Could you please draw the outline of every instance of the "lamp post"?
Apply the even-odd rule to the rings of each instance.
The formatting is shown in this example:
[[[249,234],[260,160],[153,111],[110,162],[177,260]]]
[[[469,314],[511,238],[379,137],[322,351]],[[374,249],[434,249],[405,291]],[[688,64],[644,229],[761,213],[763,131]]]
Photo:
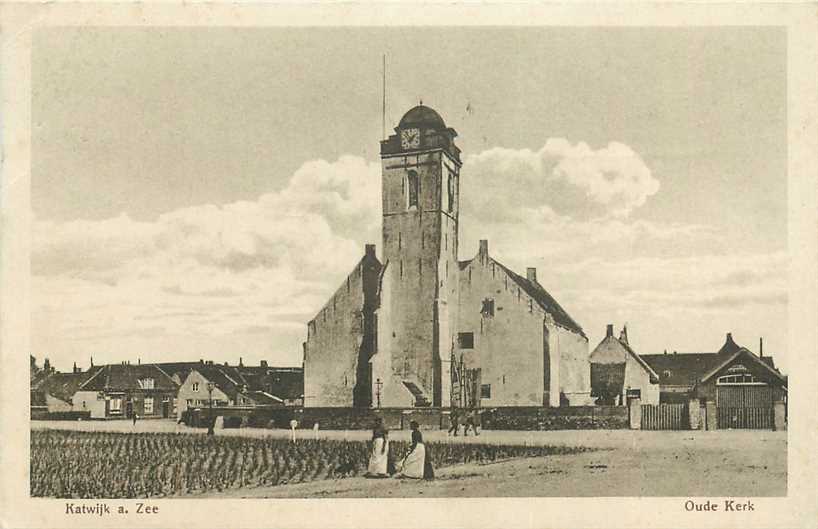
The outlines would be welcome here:
[[[383,385],[383,383],[380,378],[376,378],[376,384],[375,382],[376,390],[377,408],[380,408],[381,404],[380,398],[381,396],[381,389]]]
[[[206,383],[209,396],[209,407],[208,428],[207,435],[214,435],[214,429],[215,419],[213,416],[213,408],[212,393],[214,388],[214,384],[210,381]]]

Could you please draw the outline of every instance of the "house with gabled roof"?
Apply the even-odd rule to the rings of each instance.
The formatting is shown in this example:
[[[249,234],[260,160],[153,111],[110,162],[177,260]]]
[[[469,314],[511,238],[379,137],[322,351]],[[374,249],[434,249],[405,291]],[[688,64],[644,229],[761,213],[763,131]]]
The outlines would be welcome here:
[[[175,400],[179,386],[168,374],[154,364],[132,364],[124,362],[120,364],[111,364],[99,367],[88,380],[81,384],[72,399],[73,410],[90,410],[92,419],[132,418],[134,414],[141,418],[168,418],[174,415]]]
[[[39,377],[32,378],[31,393],[31,407],[32,413],[47,413],[77,411],[83,411],[81,405],[75,408],[73,404],[74,393],[79,390],[80,386],[97,373],[98,367],[93,367],[87,371],[83,371],[77,367],[75,363],[71,372],[60,372],[43,370]]]
[[[659,376],[632,348],[628,340],[627,327],[623,327],[619,337],[614,336],[613,325],[609,324],[606,330],[606,335],[591,353],[590,360],[592,396],[596,399],[596,404],[607,405],[628,405],[628,398],[639,398],[642,404],[658,404],[660,391],[659,386]]]
[[[190,370],[179,388],[177,416],[181,417],[185,410],[212,407],[279,407],[287,405],[286,399],[273,393],[282,389],[280,385],[276,385],[266,378],[266,371],[275,371],[269,368],[264,368],[264,373],[260,373],[251,368],[215,364],[211,361],[203,361]]]

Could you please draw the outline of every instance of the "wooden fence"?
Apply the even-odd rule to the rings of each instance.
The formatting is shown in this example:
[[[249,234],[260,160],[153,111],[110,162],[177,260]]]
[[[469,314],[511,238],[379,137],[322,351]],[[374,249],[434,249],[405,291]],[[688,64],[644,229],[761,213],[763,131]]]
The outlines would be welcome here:
[[[688,421],[689,423],[687,404],[683,403],[679,404],[663,404],[655,405],[645,404],[641,405],[641,429],[646,430],[681,430],[689,428]]]
[[[774,415],[772,407],[717,407],[717,427],[720,429],[772,429],[774,422]]]

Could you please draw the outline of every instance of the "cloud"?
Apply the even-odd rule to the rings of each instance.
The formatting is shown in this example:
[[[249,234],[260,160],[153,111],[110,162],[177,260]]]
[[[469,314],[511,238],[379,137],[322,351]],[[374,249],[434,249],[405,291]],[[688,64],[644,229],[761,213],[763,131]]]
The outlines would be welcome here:
[[[67,343],[84,355],[93,347],[129,347],[138,353],[176,343],[179,351],[198,357],[211,347],[233,353],[243,345],[268,352],[273,345],[297,360],[307,321],[320,309],[362,255],[365,242],[380,242],[380,166],[358,157],[344,156],[335,161],[308,161],[295,171],[284,188],[249,201],[186,207],[161,215],[152,221],[134,220],[125,214],[97,221],[35,221],[32,259],[35,342],[61,348]],[[704,336],[703,328],[740,320],[750,332],[768,324],[765,315],[772,310],[778,315],[786,298],[787,253],[752,254],[733,252],[722,234],[708,225],[662,222],[637,217],[637,211],[660,187],[638,154],[619,142],[595,151],[585,144],[550,138],[539,151],[494,148],[466,158],[462,174],[460,259],[466,259],[476,252],[478,239],[489,238],[491,254],[515,270],[536,265],[539,279],[591,335],[610,320],[640,321],[644,343],[657,348],[668,329],[686,338]]]
[[[498,220],[512,220],[546,204],[557,213],[586,218],[609,217],[626,217],[659,191],[660,185],[640,156],[624,143],[612,142],[602,148],[595,150],[583,142],[572,144],[563,138],[549,138],[539,150],[494,148],[466,157],[463,172],[471,188],[464,186],[464,207],[473,209]]]
[[[125,213],[110,219],[57,222],[36,219],[33,229],[32,271],[37,332],[56,341],[92,343],[103,338],[144,336],[152,334],[208,336],[242,334],[257,336],[267,332],[271,343],[282,329],[295,337],[295,326],[303,330],[310,314],[316,312],[363,254],[363,244],[380,239],[380,166],[357,157],[345,156],[332,163],[320,160],[303,163],[281,190],[260,196],[257,200],[186,207],[161,215],[152,222],[134,220]],[[288,347],[297,352],[299,344],[290,338]]]

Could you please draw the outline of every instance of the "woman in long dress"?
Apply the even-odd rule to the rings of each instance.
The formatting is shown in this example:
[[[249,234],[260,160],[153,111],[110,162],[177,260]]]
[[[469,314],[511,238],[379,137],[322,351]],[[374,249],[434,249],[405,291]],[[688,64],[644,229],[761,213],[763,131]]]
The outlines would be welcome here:
[[[375,426],[373,430],[372,445],[372,450],[366,475],[368,477],[388,477],[387,469],[389,449],[388,432],[384,427],[382,419],[378,418]]]
[[[407,478],[420,479],[424,477],[424,471],[426,456],[424,441],[417,422],[413,421],[409,424],[412,430],[411,437],[412,443],[409,451],[403,461],[398,476]]]

